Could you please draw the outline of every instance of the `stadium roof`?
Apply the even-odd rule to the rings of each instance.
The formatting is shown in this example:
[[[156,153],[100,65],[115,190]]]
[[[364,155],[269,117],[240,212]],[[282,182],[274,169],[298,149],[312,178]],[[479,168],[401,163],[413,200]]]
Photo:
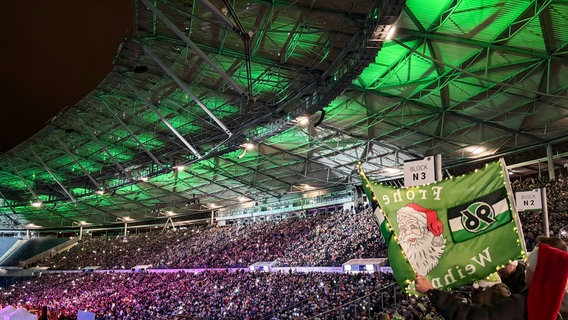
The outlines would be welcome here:
[[[396,0],[308,1],[137,0],[133,2],[135,13],[135,31],[124,38],[114,58],[114,68],[98,86],[77,103],[55,116],[40,132],[0,156],[0,228],[61,228],[82,225],[101,226],[165,218],[164,209],[183,215],[198,215],[217,208],[231,208],[245,202],[275,201],[294,192],[361,184],[355,165],[361,160],[367,175],[374,180],[400,179],[401,173],[392,173],[392,168],[400,168],[405,161],[440,154],[446,171],[505,156],[520,163],[553,155],[557,164],[564,165],[568,142],[568,1],[490,0],[400,1]],[[396,32],[387,39],[394,25]]]

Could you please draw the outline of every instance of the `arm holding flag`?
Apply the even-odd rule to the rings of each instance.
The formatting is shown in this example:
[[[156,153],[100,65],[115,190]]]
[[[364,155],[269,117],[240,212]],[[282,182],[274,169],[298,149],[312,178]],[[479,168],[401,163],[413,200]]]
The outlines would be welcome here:
[[[525,297],[522,295],[510,295],[506,297],[502,296],[488,303],[469,303],[455,296],[450,292],[445,291],[434,288],[429,280],[423,276],[417,275],[415,282],[417,291],[427,295],[432,305],[443,318],[449,320],[477,320],[475,319],[484,320],[497,319],[502,320],[506,319],[511,320],[522,320],[526,319],[526,308]]]

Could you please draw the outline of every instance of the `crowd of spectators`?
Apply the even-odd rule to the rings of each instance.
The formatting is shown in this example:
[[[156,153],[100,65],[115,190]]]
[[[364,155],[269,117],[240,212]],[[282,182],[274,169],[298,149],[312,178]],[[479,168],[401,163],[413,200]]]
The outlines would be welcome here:
[[[8,287],[0,296],[0,303],[22,306],[30,310],[40,310],[46,305],[50,319],[75,319],[79,310],[96,313],[96,319],[120,320],[135,319],[353,319],[379,319],[384,315],[407,319],[437,319],[426,299],[409,300],[400,290],[389,273],[359,273],[355,274],[312,272],[306,273],[284,272],[253,272],[207,271],[200,273],[182,271],[172,272],[116,272],[108,271],[83,273],[46,273],[25,283]]]
[[[335,212],[321,213],[303,218],[298,217],[277,221],[261,222],[248,225],[216,227],[193,226],[185,229],[177,228],[170,229],[166,232],[158,231],[108,238],[88,238],[67,252],[45,260],[39,265],[54,269],[67,270],[79,269],[89,266],[99,266],[103,269],[127,269],[137,265],[151,265],[155,268],[219,268],[246,267],[258,261],[278,261],[280,266],[339,266],[346,261],[353,258],[367,258],[386,257],[386,249],[377,225],[373,220],[369,209],[356,212]]]
[[[253,224],[223,227],[197,226],[170,229],[166,232],[158,231],[133,234],[128,236],[87,238],[71,250],[43,261],[40,265],[62,270],[80,269],[86,266],[99,266],[104,269],[126,269],[136,265],[151,265],[155,268],[215,268],[246,267],[257,261],[277,261],[282,266],[338,266],[352,258],[386,257],[386,250],[377,225],[373,220],[369,209],[356,212],[336,212],[320,213],[306,217],[296,217],[278,221],[261,222]],[[561,178],[548,183],[534,178],[512,180],[513,191],[524,191],[542,187],[547,187],[550,233],[556,236],[562,227],[568,225],[568,182]],[[542,211],[526,211],[519,214],[528,251],[532,250],[537,237],[544,234]]]

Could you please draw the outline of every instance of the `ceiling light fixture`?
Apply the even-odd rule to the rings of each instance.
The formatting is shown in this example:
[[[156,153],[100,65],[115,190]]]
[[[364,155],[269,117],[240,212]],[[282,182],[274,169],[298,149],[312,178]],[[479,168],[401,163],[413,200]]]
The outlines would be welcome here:
[[[43,202],[37,201],[33,202],[32,201],[31,205],[36,208],[42,207],[43,204],[41,203]]]
[[[396,27],[395,26],[391,26],[391,27],[388,32],[385,39],[387,40],[391,40],[394,35],[396,31]]]
[[[488,150],[486,147],[482,146],[472,146],[464,148],[464,151],[473,155],[479,155],[488,151]]]
[[[300,116],[296,118],[297,123],[300,125],[305,127],[308,126],[310,121],[308,116]]]
[[[384,171],[384,172],[392,174],[398,174],[402,172],[402,170],[398,168],[392,167],[388,167],[383,169]]]

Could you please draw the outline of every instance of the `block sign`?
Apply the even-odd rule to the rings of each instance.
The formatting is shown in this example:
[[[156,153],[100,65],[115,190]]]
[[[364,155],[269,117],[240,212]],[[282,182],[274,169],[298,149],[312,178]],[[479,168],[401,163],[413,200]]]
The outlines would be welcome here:
[[[435,164],[434,157],[430,156],[423,159],[422,160],[408,161],[404,163],[404,183],[405,187],[408,187],[428,184],[436,181],[435,178]]]
[[[534,210],[538,210],[542,209],[542,204],[541,189],[534,189],[530,191],[523,191],[515,193],[515,199],[518,211]]]

